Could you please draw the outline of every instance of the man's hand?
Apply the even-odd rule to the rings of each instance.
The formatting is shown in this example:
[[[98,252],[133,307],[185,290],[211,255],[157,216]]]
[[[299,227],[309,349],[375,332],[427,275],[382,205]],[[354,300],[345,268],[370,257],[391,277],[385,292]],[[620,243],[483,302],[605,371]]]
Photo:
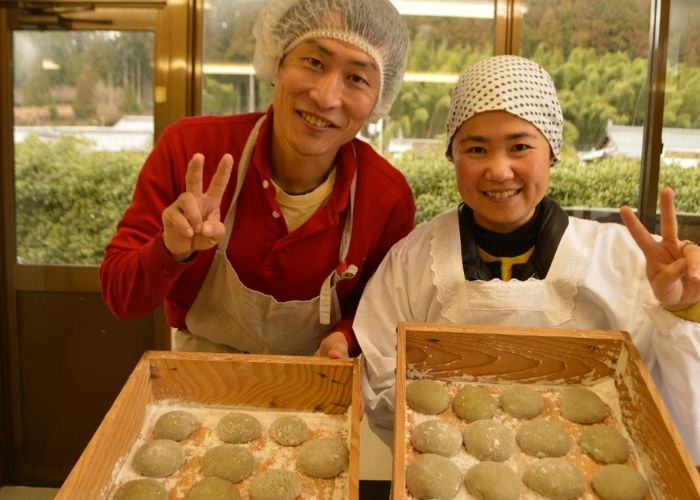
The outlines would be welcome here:
[[[666,187],[661,191],[660,206],[660,224],[662,240],[657,242],[636,217],[629,207],[621,207],[620,212],[622,220],[646,258],[646,274],[656,298],[669,310],[680,310],[691,306],[700,301],[700,246],[678,239],[678,229],[674,203],[674,194],[670,188]]]
[[[203,193],[203,177],[204,155],[197,153],[192,158],[188,164],[186,176],[186,191],[180,195],[174,203],[166,208],[162,213],[163,231],[163,241],[167,250],[179,260],[183,261],[196,251],[206,250],[215,246],[225,236],[225,228],[220,219],[220,210],[221,200],[229,180],[233,165],[233,159],[230,154],[225,154],[221,159],[207,191]]]
[[[339,331],[334,331],[323,339],[315,353],[316,356],[323,356],[336,359],[349,358],[349,348],[347,340],[344,334]]]

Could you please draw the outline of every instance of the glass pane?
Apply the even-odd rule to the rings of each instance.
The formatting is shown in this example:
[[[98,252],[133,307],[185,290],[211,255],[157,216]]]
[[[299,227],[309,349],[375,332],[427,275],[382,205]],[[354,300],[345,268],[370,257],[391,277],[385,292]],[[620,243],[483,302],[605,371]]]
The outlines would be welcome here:
[[[671,10],[668,50],[668,59],[664,108],[663,150],[660,171],[660,186],[672,186],[676,194],[676,205],[678,212],[681,238],[700,241],[700,36],[700,4],[695,0],[681,0],[671,3]]]
[[[454,184],[451,166],[444,157],[444,134],[451,89],[463,68],[475,61],[493,53],[495,7],[493,0],[449,0],[435,1],[393,0],[394,5],[406,17],[411,39],[407,74],[389,117],[364,127],[359,134],[405,173],[418,199],[419,212],[417,218],[420,222],[454,205],[459,198]],[[265,4],[266,0],[206,0],[204,17],[202,114],[222,114],[265,110],[271,101],[272,88],[257,81],[251,64],[254,48],[252,25]]]
[[[551,73],[557,88],[565,119],[564,139],[565,145],[561,162],[552,169],[549,195],[563,206],[571,209],[576,215],[599,219],[616,218],[620,205],[638,206],[642,145],[642,133],[648,90],[647,86],[650,0],[526,0],[524,4],[524,13],[521,32],[521,54],[538,62]]]
[[[17,262],[23,264],[98,265],[102,259],[104,248],[129,201],[136,177],[153,143],[153,32],[80,31],[54,32],[15,31],[13,35],[14,61],[14,120]]]
[[[272,89],[267,85],[261,84],[255,76],[252,64],[254,49],[253,26],[261,10],[267,2],[266,0],[206,0],[204,6],[203,52],[202,57],[202,114],[231,114],[266,110],[271,101]]]
[[[404,1],[395,3],[401,12],[405,14],[411,37],[407,74],[389,118],[367,128],[367,134],[375,148],[402,170],[413,190],[417,206],[416,222],[421,223],[458,204],[461,200],[456,187],[452,165],[445,157],[445,133],[452,88],[464,68],[485,57],[492,55],[495,36],[495,7],[493,1],[450,1],[420,2]]]

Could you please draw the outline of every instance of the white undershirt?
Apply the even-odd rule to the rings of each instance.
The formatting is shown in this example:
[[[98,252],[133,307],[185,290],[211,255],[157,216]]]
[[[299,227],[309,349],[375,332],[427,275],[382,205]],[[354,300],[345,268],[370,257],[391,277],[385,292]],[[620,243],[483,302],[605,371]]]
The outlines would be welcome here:
[[[332,193],[336,176],[336,172],[334,168],[328,176],[325,181],[312,191],[301,195],[291,195],[285,192],[273,181],[272,182],[276,189],[276,193],[275,198],[284,216],[288,230],[290,233],[305,223],[320,207],[324,205]]]

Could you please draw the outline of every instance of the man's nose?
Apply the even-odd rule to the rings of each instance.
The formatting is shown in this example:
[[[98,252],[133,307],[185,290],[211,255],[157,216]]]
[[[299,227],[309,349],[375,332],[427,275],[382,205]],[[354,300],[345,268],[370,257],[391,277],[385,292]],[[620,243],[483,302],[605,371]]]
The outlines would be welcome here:
[[[342,76],[336,72],[327,72],[318,79],[310,94],[312,98],[318,105],[322,109],[334,108],[340,106],[342,99]]]

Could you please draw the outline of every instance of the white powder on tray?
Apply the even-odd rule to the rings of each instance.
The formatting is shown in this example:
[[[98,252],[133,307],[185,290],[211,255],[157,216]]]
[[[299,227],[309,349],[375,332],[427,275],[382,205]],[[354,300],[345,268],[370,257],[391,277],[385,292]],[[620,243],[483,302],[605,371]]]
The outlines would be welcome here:
[[[296,415],[305,421],[310,431],[306,441],[322,437],[334,437],[349,445],[350,412],[334,415],[317,412],[305,412],[239,407],[205,406],[199,404],[173,400],[164,400],[148,405],[141,432],[128,453],[115,465],[112,484],[105,489],[101,499],[110,499],[118,487],[127,481],[144,478],[133,470],[131,464],[136,451],[145,443],[153,439],[153,428],[158,418],[165,413],[176,410],[188,411],[198,418],[201,427],[181,443],[185,453],[185,462],[174,475],[164,478],[155,478],[169,491],[169,499],[182,499],[191,486],[204,477],[199,472],[199,462],[207,450],[225,443],[218,438],[216,427],[221,418],[231,412],[247,413],[258,419],[262,425],[262,435],[251,442],[239,445],[248,448],[255,457],[255,468],[251,476],[236,485],[243,499],[249,498],[248,490],[251,480],[262,471],[272,468],[281,468],[297,472],[303,488],[302,498],[312,500],[343,500],[347,498],[349,485],[347,469],[338,476],[331,479],[318,479],[309,477],[296,470],[296,459],[301,446],[282,446],[269,437],[268,429],[274,420],[282,415]]]
[[[583,471],[588,480],[587,490],[581,498],[585,500],[595,500],[599,499],[590,486],[590,477],[601,466],[581,452],[577,444],[581,432],[586,426],[568,421],[560,415],[558,408],[558,400],[562,390],[569,386],[561,384],[528,384],[544,398],[544,410],[538,417],[545,417],[562,425],[572,437],[572,445],[570,451],[563,457],[575,464]],[[428,415],[417,412],[407,407],[405,418],[405,465],[420,453],[412,447],[410,440],[411,430],[421,423],[429,420],[438,419],[453,423],[463,430],[467,424],[452,412],[451,403],[458,390],[467,385],[483,387],[496,398],[504,388],[512,384],[502,384],[492,383],[486,384],[461,381],[439,381],[446,386],[450,395],[450,407],[440,415]],[[641,469],[639,455],[634,444],[622,422],[620,402],[614,379],[610,377],[603,377],[594,383],[585,386],[597,394],[610,409],[610,414],[601,423],[612,426],[621,432],[630,445],[631,454],[627,464],[633,466],[646,478],[645,472]],[[537,458],[528,455],[516,448],[516,452],[503,463],[516,471],[521,479],[524,472]],[[457,454],[449,458],[455,463],[463,474],[471,467],[480,462],[477,458],[467,453],[463,445]],[[504,424],[516,432],[520,424],[527,420],[514,418],[498,407],[493,419]],[[523,485],[521,500],[547,500]],[[470,495],[462,482],[454,500],[477,500],[475,496]],[[406,500],[415,500],[415,497],[406,491]],[[407,385],[413,380],[409,378]]]

